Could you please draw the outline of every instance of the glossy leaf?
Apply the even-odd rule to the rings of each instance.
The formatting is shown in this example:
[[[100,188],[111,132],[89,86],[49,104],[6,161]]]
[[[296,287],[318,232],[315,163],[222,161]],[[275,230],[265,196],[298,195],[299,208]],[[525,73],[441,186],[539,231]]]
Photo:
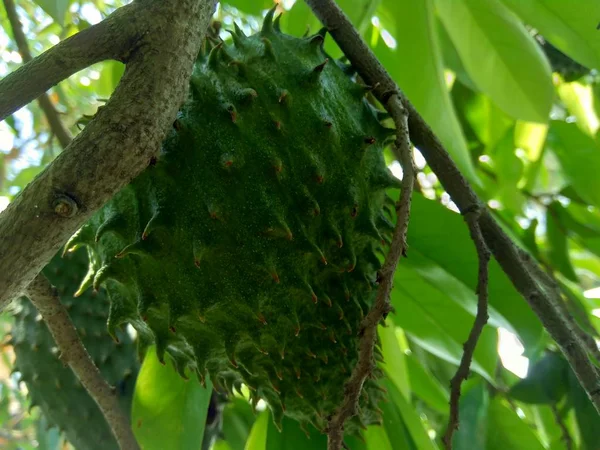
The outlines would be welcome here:
[[[406,364],[409,376],[410,385],[413,394],[425,402],[431,408],[442,414],[447,414],[448,410],[449,393],[433,375],[428,369],[424,367],[414,355],[406,355]]]
[[[556,353],[550,352],[529,368],[527,377],[521,380],[510,388],[509,394],[511,397],[525,403],[539,404],[556,403],[561,400],[565,393],[567,384],[567,377],[569,368],[564,358]]]
[[[384,357],[384,361],[381,366],[388,376],[395,384],[405,397],[409,399],[411,390],[410,382],[406,365],[406,356],[399,344],[396,334],[396,329],[391,320],[388,320],[388,326],[379,328],[379,337],[381,341],[382,352]]]
[[[584,133],[573,123],[554,121],[551,125],[548,137],[547,145],[559,159],[564,173],[579,196],[590,204],[600,207],[600,172],[600,147],[596,141]]]
[[[490,403],[488,411],[487,443],[486,450],[504,450],[508,449],[537,450],[543,450],[544,448],[535,434],[533,430],[527,423],[520,419],[516,412],[504,403],[500,397],[496,397]]]
[[[502,109],[515,118],[528,121],[541,122],[547,121],[553,97],[553,90],[550,67],[538,45],[529,34],[522,23],[498,0],[435,0],[439,16],[450,36],[470,77],[478,88],[487,95]]]
[[[174,450],[195,450],[201,447],[203,437],[207,411],[212,391],[212,386],[209,380],[204,388],[195,376],[190,376],[189,380],[183,379],[176,371],[169,360],[164,366],[158,360],[153,346],[147,352],[137,379],[132,408],[132,421],[134,433],[141,446],[146,450],[162,450],[166,448]]]
[[[453,434],[453,450],[486,450],[486,440],[488,427],[494,425],[489,423],[488,418],[489,396],[487,387],[481,379],[474,379],[463,383],[459,405],[459,414],[460,424],[459,429]]]
[[[271,420],[270,412],[267,410],[265,410],[260,413],[251,430],[250,434],[246,443],[245,450],[265,450],[266,448],[268,428]]]
[[[430,438],[425,427],[418,414],[411,403],[406,400],[395,386],[387,380],[384,380],[383,384],[388,391],[389,395],[389,400],[394,404],[398,411],[406,428],[407,434],[409,441],[413,443],[417,450],[437,450],[437,446]]]
[[[383,39],[378,39],[374,52],[394,79],[440,139],[465,176],[473,182],[478,183],[479,181],[473,167],[472,161],[445,83],[442,58],[436,34],[432,0],[412,1],[383,0],[378,12],[382,26],[394,36],[395,48],[388,46]]]
[[[536,29],[549,41],[560,50],[581,64],[590,68],[600,68],[600,42],[598,35],[597,27],[600,14],[600,4],[595,0],[578,0],[576,4],[562,0],[503,0],[523,21]]]
[[[411,253],[416,251],[438,265],[474,292],[477,282],[477,256],[463,219],[460,215],[433,201],[428,200],[417,194],[413,196],[411,220],[408,232],[408,241],[410,245],[408,252],[409,257],[402,261],[402,265],[414,258]],[[534,348],[540,343],[542,336],[542,328],[538,319],[494,260],[491,260],[490,264],[489,303],[513,328],[528,347]],[[397,274],[401,273],[401,267]]]

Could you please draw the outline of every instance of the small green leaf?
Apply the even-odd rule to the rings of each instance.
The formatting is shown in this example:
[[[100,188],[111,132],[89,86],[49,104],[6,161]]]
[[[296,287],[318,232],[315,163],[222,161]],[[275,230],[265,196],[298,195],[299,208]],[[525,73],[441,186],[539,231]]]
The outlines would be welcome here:
[[[64,25],[64,19],[67,11],[72,0],[35,0],[35,4],[36,3],[51,17],[58,23],[62,26]]]
[[[568,366],[564,359],[558,354],[550,351],[529,369],[527,377],[521,380],[511,387],[509,394],[513,398],[525,403],[538,404],[556,403],[561,400],[566,391],[567,382]]]
[[[184,380],[176,371],[170,361],[166,365],[162,365],[157,358],[155,348],[151,347],[147,352],[137,379],[132,408],[132,424],[135,436],[144,450],[196,450],[201,447],[209,402],[211,397],[212,386],[209,380],[206,387],[202,387],[196,376],[190,376],[190,380]]]
[[[568,243],[567,236],[568,230],[565,225],[561,221],[560,210],[562,207],[557,201],[548,206],[546,213],[546,233],[548,241],[548,257],[554,268],[561,272],[564,276],[573,281],[577,281],[577,276],[574,270],[569,257]]]
[[[553,98],[553,90],[550,67],[538,45],[527,31],[522,23],[498,0],[436,0],[439,16],[450,36],[470,77],[479,89],[486,94],[501,108],[516,119],[538,122],[547,122]]]

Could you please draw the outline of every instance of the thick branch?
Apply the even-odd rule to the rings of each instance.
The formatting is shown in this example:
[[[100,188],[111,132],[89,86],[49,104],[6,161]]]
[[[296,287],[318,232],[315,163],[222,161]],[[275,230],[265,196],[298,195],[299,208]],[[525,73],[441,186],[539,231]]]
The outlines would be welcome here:
[[[66,241],[92,214],[143,170],[157,154],[165,135],[186,95],[192,68],[217,0],[149,0],[142,2],[134,2],[118,10],[104,22],[92,27],[94,31],[78,38],[89,29],[60,44],[18,70],[24,78],[10,75],[12,83],[0,82],[0,97],[5,104],[2,92],[10,85],[31,86],[31,76],[39,81],[42,75],[57,81],[74,70],[64,68],[65,54],[80,56],[88,51],[89,39],[94,38],[94,48],[126,42],[132,44],[125,73],[112,97],[96,116],[47,169],[23,190],[0,216],[0,309],[22,291]],[[98,59],[74,58],[79,68]],[[98,56],[104,53],[92,49]],[[112,53],[105,50],[104,56]]]
[[[459,402],[461,394],[462,382],[468,378],[470,367],[478,340],[489,318],[488,313],[488,282],[489,276],[488,267],[490,256],[490,252],[481,233],[478,221],[480,211],[477,210],[466,214],[465,219],[468,225],[471,237],[475,245],[478,256],[478,281],[477,290],[478,300],[476,317],[468,338],[463,347],[463,354],[458,368],[450,383],[451,390],[450,397],[450,411],[448,425],[443,441],[446,449],[451,450],[454,431],[459,428]]]
[[[83,345],[75,328],[55,289],[43,274],[39,274],[27,288],[27,294],[43,318],[60,351],[60,358],[64,364],[68,364],[86,389],[97,403],[122,450],[137,450],[138,446],[130,426],[129,419],[121,409],[115,391],[106,382]]]
[[[38,99],[39,104],[45,115],[51,130],[56,136],[63,150],[69,144],[72,138],[69,132],[64,126],[48,95],[44,92]],[[4,0],[4,3],[7,15],[19,53],[25,63],[30,62],[32,58],[26,36],[23,32],[22,25],[17,14],[15,5],[13,0]]]
[[[119,9],[105,20],[76,34],[53,47],[0,80],[0,121],[41,95],[53,86],[77,72],[98,62],[109,59],[126,62],[137,41],[141,39],[144,29],[144,22],[140,16],[146,7],[135,2]]]
[[[380,63],[347,18],[333,0],[305,0],[330,33],[365,82],[376,87],[372,93],[385,105],[390,96],[397,93],[408,113],[408,123],[411,141],[419,149],[447,192],[463,214],[478,208],[482,208],[479,223],[485,241],[494,256],[519,292],[523,295],[546,329],[561,348],[594,406],[600,413],[600,377],[586,353],[584,346],[556,306],[539,285],[521,258],[517,247],[505,233],[479,199],[438,139]]]
[[[406,238],[410,214],[410,208],[415,176],[413,161],[412,150],[408,137],[407,117],[406,112],[396,96],[391,96],[385,106],[393,118],[398,131],[395,146],[397,152],[400,156],[400,162],[403,169],[402,189],[400,198],[396,207],[397,217],[397,223],[394,231],[392,243],[384,264],[378,275],[380,285],[379,286],[375,303],[361,324],[358,361],[344,389],[344,398],[342,404],[329,420],[327,428],[328,438],[328,450],[339,450],[343,445],[345,421],[357,413],[359,400],[364,382],[371,374],[375,366],[373,357],[377,336],[377,325],[382,321],[392,309],[389,300],[394,274],[400,257],[406,254],[407,245]]]

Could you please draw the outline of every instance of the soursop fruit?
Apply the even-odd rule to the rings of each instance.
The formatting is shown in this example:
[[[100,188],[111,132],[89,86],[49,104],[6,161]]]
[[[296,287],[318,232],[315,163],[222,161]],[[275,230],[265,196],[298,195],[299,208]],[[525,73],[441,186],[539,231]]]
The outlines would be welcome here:
[[[271,10],[260,32],[248,37],[236,26],[231,46],[220,42],[200,54],[191,78],[190,93],[164,143],[161,154],[71,239],[69,246],[88,246],[92,265],[84,286],[106,287],[111,299],[109,332],[126,323],[132,323],[144,343],[156,342],[159,359],[169,353],[183,376],[188,366],[203,380],[207,376],[230,391],[247,384],[254,402],[265,398],[279,424],[284,414],[323,430],[327,416],[333,413],[343,399],[343,387],[356,363],[359,325],[373,303],[384,248],[393,230],[393,205],[385,190],[400,186],[384,164],[383,149],[396,132],[380,124],[381,114],[363,98],[369,87],[353,82],[348,68],[329,58],[322,48],[324,32],[300,39],[282,33]],[[361,403],[361,413],[349,427],[379,422],[377,403],[382,393],[374,380],[367,381]]]
[[[102,450],[119,448],[100,410],[68,366],[64,366],[59,359],[59,351],[47,327],[31,302],[25,297],[15,302],[15,314],[11,340],[16,358],[15,367],[29,391],[32,406],[39,406],[50,425],[59,427],[77,450]],[[123,408],[129,412],[138,369],[137,352],[132,338],[127,333],[117,332],[118,344],[108,335],[106,326],[109,309],[109,301],[104,291],[87,291],[77,298],[73,296],[87,271],[88,261],[85,250],[67,254],[63,258],[57,254],[43,271],[59,292],[61,301],[65,306],[87,350],[108,383],[116,388]]]

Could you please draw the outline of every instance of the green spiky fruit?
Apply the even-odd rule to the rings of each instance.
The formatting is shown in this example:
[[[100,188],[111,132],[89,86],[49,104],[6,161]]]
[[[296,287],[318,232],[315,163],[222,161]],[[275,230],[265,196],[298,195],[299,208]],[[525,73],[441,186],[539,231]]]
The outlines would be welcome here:
[[[237,28],[231,46],[221,43],[199,57],[191,79],[190,94],[164,144],[160,157],[95,216],[71,241],[71,245],[89,245],[94,262],[89,279],[95,287],[106,286],[111,296],[110,330],[126,322],[132,323],[144,341],[156,342],[160,360],[169,352],[182,374],[188,364],[203,379],[207,372],[215,383],[231,390],[245,383],[252,391],[253,399],[266,398],[278,422],[284,414],[322,429],[343,398],[343,385],[356,363],[359,326],[374,299],[377,272],[385,243],[391,239],[392,216],[385,190],[399,185],[384,164],[383,148],[395,133],[378,122],[379,113],[363,99],[367,88],[352,81],[342,66],[328,58],[322,49],[323,33],[301,39],[282,34],[269,13],[261,32],[248,38]],[[370,380],[362,400],[359,420],[366,424],[377,422],[377,384]]]
[[[15,307],[15,321],[12,333],[12,343],[16,357],[15,368],[19,372],[29,391],[32,406],[38,405],[50,424],[63,430],[68,440],[79,450],[102,450],[119,448],[99,408],[80,383],[69,367],[65,367],[59,359],[59,352],[49,331],[35,308],[27,298],[17,300]],[[85,252],[66,253],[64,260],[57,254],[43,272],[58,290],[61,298],[90,355],[106,380],[117,389],[122,407],[129,411],[136,377],[139,368],[135,346],[130,336],[125,333],[118,333],[119,343],[114,342],[106,331],[109,303],[104,291],[95,292],[87,291],[77,298],[73,296],[88,268],[88,262]]]

